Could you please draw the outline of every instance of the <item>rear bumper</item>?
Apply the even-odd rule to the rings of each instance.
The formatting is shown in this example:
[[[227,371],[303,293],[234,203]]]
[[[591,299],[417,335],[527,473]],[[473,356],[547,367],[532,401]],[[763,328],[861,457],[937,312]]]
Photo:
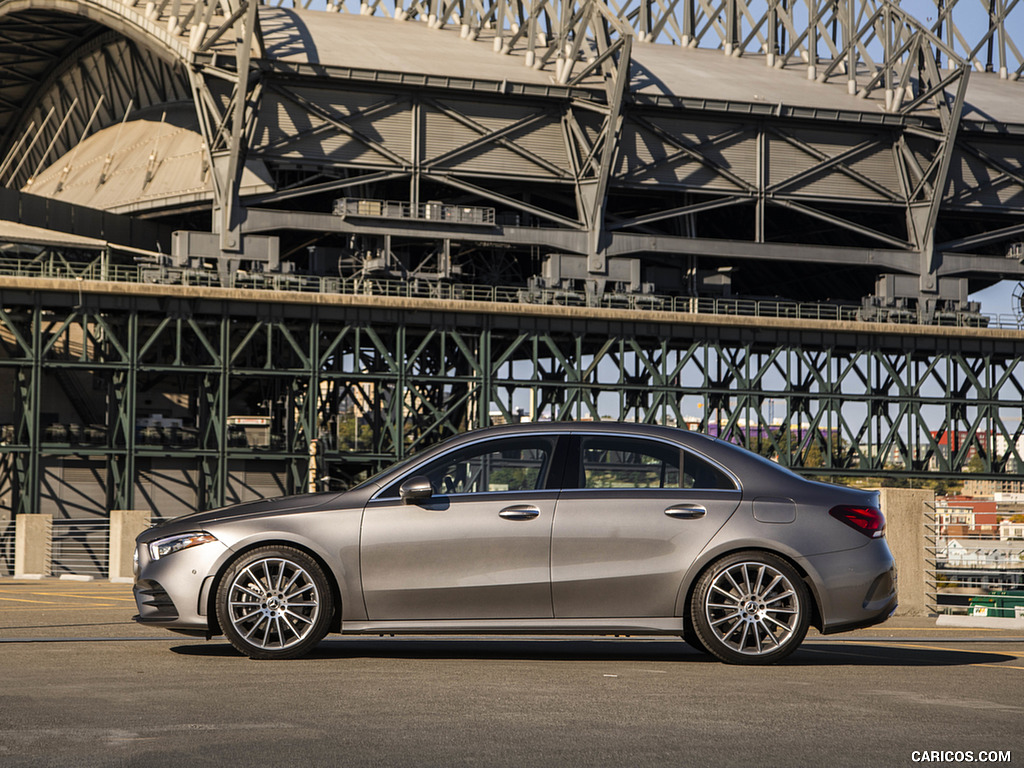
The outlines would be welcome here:
[[[821,631],[821,634],[828,635],[861,629],[882,623],[892,616],[897,606],[897,602],[894,596],[891,607],[879,613],[873,617],[861,621],[848,624],[839,624],[827,626]]]
[[[806,558],[801,563],[807,571],[814,586],[820,611],[822,634],[831,634],[883,623],[895,611],[898,601],[895,563],[884,539],[872,541],[860,548]]]

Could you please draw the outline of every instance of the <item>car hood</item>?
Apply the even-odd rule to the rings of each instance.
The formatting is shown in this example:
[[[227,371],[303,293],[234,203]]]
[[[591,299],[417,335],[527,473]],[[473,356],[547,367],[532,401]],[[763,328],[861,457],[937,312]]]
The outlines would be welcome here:
[[[257,500],[206,511],[189,514],[170,520],[148,530],[156,535],[163,535],[180,531],[201,529],[213,523],[238,519],[251,518],[295,512],[307,512],[319,509],[336,508],[343,505],[342,498],[348,494],[344,492],[328,492],[322,493],[297,495]]]

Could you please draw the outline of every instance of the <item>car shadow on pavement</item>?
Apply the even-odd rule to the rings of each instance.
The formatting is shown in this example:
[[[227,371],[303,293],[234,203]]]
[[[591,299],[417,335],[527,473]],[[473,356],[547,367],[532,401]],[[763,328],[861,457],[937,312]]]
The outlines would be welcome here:
[[[783,666],[871,666],[926,667],[963,666],[983,664],[997,664],[1016,660],[1016,656],[997,652],[915,645],[911,643],[885,644],[877,643],[817,642],[803,645],[791,656],[783,662]]]
[[[503,639],[387,638],[336,638],[324,640],[303,659],[320,661],[364,658],[385,659],[539,661],[643,661],[693,663],[719,663],[716,659],[682,642],[602,639],[533,639],[515,640]],[[805,644],[777,666],[860,666],[937,667],[1003,663],[1016,659],[1011,655],[994,652],[894,645],[815,642]],[[216,658],[244,657],[229,644],[220,642],[174,646],[169,650],[180,655]]]

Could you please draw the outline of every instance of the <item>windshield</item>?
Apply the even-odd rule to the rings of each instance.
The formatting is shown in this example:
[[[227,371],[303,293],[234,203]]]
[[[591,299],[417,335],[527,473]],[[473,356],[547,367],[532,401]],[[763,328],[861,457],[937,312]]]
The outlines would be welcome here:
[[[412,463],[414,459],[419,458],[416,456],[412,456],[406,458],[387,467],[365,480],[352,487],[349,491],[354,491],[362,489],[372,484],[376,484],[378,479],[396,470],[403,468]]]

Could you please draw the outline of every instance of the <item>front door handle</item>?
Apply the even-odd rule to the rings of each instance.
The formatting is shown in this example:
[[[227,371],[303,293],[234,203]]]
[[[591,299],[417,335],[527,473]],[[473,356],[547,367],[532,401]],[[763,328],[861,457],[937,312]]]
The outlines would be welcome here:
[[[680,504],[665,509],[664,513],[668,516],[679,519],[697,519],[702,518],[708,513],[704,506],[692,504]]]
[[[499,512],[499,516],[505,519],[512,520],[530,520],[540,516],[540,510],[536,507],[529,505],[514,505],[504,508]]]

